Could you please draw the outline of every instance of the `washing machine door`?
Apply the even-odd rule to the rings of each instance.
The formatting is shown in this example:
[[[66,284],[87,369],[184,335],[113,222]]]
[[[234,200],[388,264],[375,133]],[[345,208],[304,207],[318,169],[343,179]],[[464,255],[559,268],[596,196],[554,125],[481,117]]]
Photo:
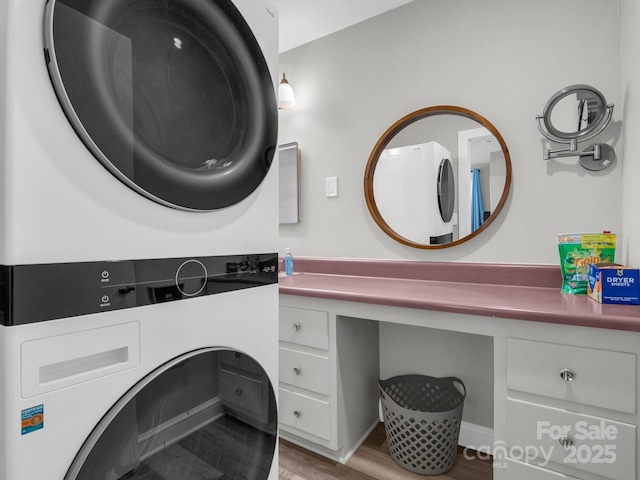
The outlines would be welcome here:
[[[277,139],[277,109],[273,82],[261,48],[246,21],[231,0],[49,0],[45,15],[45,55],[55,92],[74,130],[91,152],[113,175],[141,194],[164,205],[186,210],[209,211],[233,205],[250,195],[266,176],[274,155]]]
[[[150,374],[123,396],[103,418],[85,442],[63,480],[107,479],[111,480],[188,479],[195,478],[239,480],[258,480],[267,479],[273,463],[276,443],[277,420],[274,391],[264,370],[251,357],[236,351],[212,349],[203,349],[186,354],[168,363]]]

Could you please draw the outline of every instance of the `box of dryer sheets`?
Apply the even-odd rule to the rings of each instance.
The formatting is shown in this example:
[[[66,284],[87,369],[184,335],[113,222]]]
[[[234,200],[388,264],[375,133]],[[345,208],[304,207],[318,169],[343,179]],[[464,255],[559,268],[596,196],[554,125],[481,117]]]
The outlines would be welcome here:
[[[600,303],[607,304],[617,304],[640,305],[640,271],[636,268],[632,268],[613,263],[599,263],[589,265],[588,295],[592,298]]]

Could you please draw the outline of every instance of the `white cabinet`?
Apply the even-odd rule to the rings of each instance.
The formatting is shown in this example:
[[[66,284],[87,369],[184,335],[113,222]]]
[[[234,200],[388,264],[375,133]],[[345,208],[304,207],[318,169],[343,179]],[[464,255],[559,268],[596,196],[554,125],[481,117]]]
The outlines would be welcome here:
[[[280,361],[279,376],[281,384],[285,384],[292,387],[311,391],[324,396],[329,396],[330,392],[330,373],[329,360],[327,356],[310,353],[284,347],[280,347]]]
[[[506,450],[510,456],[541,469],[529,469],[526,478],[557,478],[552,475],[566,475],[558,478],[592,478],[618,480],[636,480],[637,430],[636,422],[637,404],[637,355],[632,352],[624,352],[588,347],[512,338],[506,338]],[[523,467],[509,465],[508,478],[520,478],[513,472]]]
[[[507,338],[507,387],[511,389],[545,396],[556,399],[562,399],[581,404],[595,406],[632,414],[636,412],[636,354],[628,353],[519,339]]]
[[[287,307],[281,305],[279,320],[279,333],[280,341],[290,343],[296,346],[316,348],[326,353],[329,349],[329,320],[327,312]]]
[[[378,421],[378,398],[377,383],[379,376],[378,327],[376,322],[352,318],[344,318],[330,314],[326,311],[286,306],[281,303],[280,312],[279,425],[281,437],[316,452],[343,463],[348,459]]]
[[[219,366],[219,393],[222,404],[232,413],[258,428],[264,428],[274,423],[274,413],[267,408],[271,403],[268,398],[270,391],[269,381],[260,365],[250,357],[239,352],[224,351],[219,354],[220,361]]]
[[[575,477],[556,472],[546,469],[538,467],[512,460],[510,460],[502,467],[506,469],[504,470],[509,472],[510,478],[517,480],[580,480]]]
[[[282,431],[300,435],[306,438],[319,439],[328,445],[333,445],[331,431],[331,419],[330,404],[328,400],[306,395],[289,390],[284,385],[279,389],[280,413],[280,423]]]
[[[494,480],[640,480],[638,453],[640,446],[639,371],[640,333],[502,318],[288,295],[280,295],[280,431],[283,438],[338,461],[346,461],[378,421],[378,383],[381,360],[389,363],[388,352],[381,358],[378,324],[384,321],[386,331],[396,324],[493,337],[493,439],[480,438],[475,445],[482,450],[493,449]],[[466,401],[469,405],[488,392],[475,390],[468,393]],[[428,359],[431,352],[413,349],[410,359],[422,354]],[[422,348],[407,341],[407,348]],[[394,354],[402,356],[405,352],[400,348]],[[457,355],[452,344],[451,355]],[[434,358],[440,363],[447,359]]]

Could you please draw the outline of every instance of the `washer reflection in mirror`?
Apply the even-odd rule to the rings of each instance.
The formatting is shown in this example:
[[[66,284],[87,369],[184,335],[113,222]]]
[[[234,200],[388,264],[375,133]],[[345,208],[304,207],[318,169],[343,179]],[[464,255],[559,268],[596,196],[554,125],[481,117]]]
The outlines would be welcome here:
[[[440,106],[420,110],[404,117],[389,128],[374,147],[365,171],[365,195],[368,207],[376,223],[391,237],[404,244],[423,249],[447,247],[461,243],[481,232],[498,214],[507,198],[511,180],[511,166],[508,151],[500,134],[486,119],[462,107]],[[480,224],[476,229],[472,228],[472,169],[479,169],[482,203],[485,207]]]

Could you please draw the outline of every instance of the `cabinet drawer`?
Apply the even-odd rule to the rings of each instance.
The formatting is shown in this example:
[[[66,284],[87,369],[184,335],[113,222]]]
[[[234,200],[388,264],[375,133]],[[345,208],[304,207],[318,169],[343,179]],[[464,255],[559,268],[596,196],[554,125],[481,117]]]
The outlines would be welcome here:
[[[636,413],[636,354],[633,354],[508,338],[507,343],[507,388],[583,404],[606,408],[628,413]],[[564,370],[572,372],[573,378],[570,382],[562,378],[560,372]]]
[[[329,395],[329,361],[327,357],[310,354],[281,347],[279,357],[280,362],[279,371],[280,382],[286,384],[315,392],[324,395]]]
[[[578,478],[549,470],[510,460],[506,463],[506,467],[508,474],[508,478],[515,480],[579,480]]]
[[[330,414],[329,403],[309,397],[280,388],[279,391],[279,421],[283,424],[325,440],[330,440]]]
[[[231,367],[232,370],[236,369],[240,370],[260,376],[263,376],[263,369],[256,361],[247,355],[239,352],[234,352],[225,350],[219,353],[220,362],[222,367]]]
[[[265,406],[267,404],[262,381],[256,380],[221,368],[219,381],[220,383],[219,392],[222,403],[225,407],[229,408],[240,414],[254,419],[264,423],[267,419],[267,412]]]
[[[328,350],[329,345],[328,324],[328,312],[301,309],[288,307],[280,307],[279,324],[280,336],[280,340],[283,341],[325,350]]]
[[[563,465],[567,467],[600,475],[613,480],[628,480],[636,478],[636,426],[628,424],[521,401],[511,399],[507,400],[507,449],[512,457],[521,453],[527,462],[554,471],[554,465]],[[564,436],[573,443],[570,447],[561,446],[561,440]]]

